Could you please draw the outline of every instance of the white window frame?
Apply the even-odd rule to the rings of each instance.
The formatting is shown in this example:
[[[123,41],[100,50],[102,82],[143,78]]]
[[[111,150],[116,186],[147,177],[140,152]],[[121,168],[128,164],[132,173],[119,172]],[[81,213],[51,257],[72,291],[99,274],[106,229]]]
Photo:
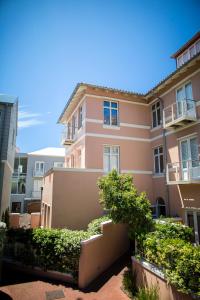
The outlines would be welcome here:
[[[103,148],[103,167],[104,173],[108,173],[112,171],[110,167],[111,156],[113,155],[116,156],[117,156],[117,162],[118,166],[117,171],[118,173],[120,170],[120,146],[118,145],[104,145]],[[108,172],[105,167],[106,163],[105,155],[106,156],[108,155],[109,157],[109,167],[108,170],[109,168]],[[118,150],[117,154],[115,155],[113,154],[111,155],[111,150],[113,148],[117,148]],[[105,153],[105,149],[106,147],[110,148],[110,150],[108,154]]]
[[[164,173],[164,150],[163,145],[160,145],[153,148],[154,167],[154,174],[156,175],[160,175]],[[158,162],[159,172],[156,172],[156,166],[155,162],[156,162],[155,158],[158,157]],[[162,155],[163,163],[163,169],[161,173],[161,169],[160,158]],[[158,152],[156,155],[155,152],[156,148],[158,151]],[[160,148],[162,148],[162,152],[160,152]]]
[[[156,102],[152,104],[151,108],[152,124],[152,128],[156,128],[160,126],[162,123],[161,107],[161,103],[159,100],[157,101]],[[156,119],[156,125],[154,126],[154,113],[155,111]],[[160,123],[157,121],[159,120],[158,117],[158,110],[160,110]],[[159,102],[159,107],[157,107],[157,105]],[[152,107],[156,106],[155,107],[155,108]]]
[[[104,100],[103,103],[103,122],[104,126],[113,127],[118,127],[119,125],[119,103],[116,101]],[[117,112],[117,124],[112,124],[112,110],[118,111]],[[109,124],[106,124],[105,121],[104,109],[109,109]],[[118,104],[116,108],[112,107],[112,103]],[[107,106],[105,106],[105,102],[108,102],[109,103],[109,107]]]
[[[43,165],[43,172],[40,173],[43,174],[45,173],[45,162],[43,161],[35,161],[35,173],[37,173],[38,171],[36,168],[36,166],[37,164],[42,165]],[[39,167],[39,173],[41,170],[40,171],[41,167],[40,169]]]

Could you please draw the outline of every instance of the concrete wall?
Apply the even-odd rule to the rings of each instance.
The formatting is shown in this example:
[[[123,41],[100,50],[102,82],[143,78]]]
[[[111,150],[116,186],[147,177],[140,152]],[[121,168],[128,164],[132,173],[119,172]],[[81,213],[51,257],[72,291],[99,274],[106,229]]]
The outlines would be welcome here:
[[[132,258],[132,268],[133,272],[136,277],[136,283],[137,287],[147,287],[157,286],[160,300],[192,300],[192,297],[190,296],[177,291],[175,288],[168,284],[166,280],[160,275],[154,271],[151,271],[150,268],[145,267],[144,264],[143,264],[136,260]],[[155,267],[151,270],[155,269],[153,270],[157,269]]]
[[[23,214],[17,213],[10,213],[9,216],[9,224],[10,228],[23,228],[21,227],[30,228],[35,228],[40,226],[40,213]]]
[[[126,225],[122,224],[114,224],[110,221],[102,223],[102,234],[94,236],[87,240],[81,242],[81,253],[79,261],[79,273],[78,284],[80,288],[85,288],[104,271],[115,261],[129,249],[129,245],[128,232]]]

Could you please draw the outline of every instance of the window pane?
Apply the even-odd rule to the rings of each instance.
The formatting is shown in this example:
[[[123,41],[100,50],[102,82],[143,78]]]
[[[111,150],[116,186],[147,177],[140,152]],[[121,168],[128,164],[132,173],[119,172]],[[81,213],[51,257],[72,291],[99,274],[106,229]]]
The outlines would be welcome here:
[[[113,108],[117,108],[118,105],[116,104],[118,103],[112,102],[111,103],[111,107]]]
[[[104,153],[107,154],[105,153],[109,154],[110,152],[110,147],[104,147]]]
[[[156,111],[153,111],[153,127],[156,127],[157,125]]]
[[[117,110],[113,110],[113,108],[111,112],[112,114],[112,124],[110,125],[116,125],[114,126],[118,125],[118,114]]]
[[[106,155],[105,153],[104,158],[104,172],[109,172],[110,171],[109,160],[109,155]]]
[[[114,154],[118,154],[119,150],[119,147],[112,147],[111,149],[111,153]]]
[[[157,155],[155,158],[155,173],[159,173],[159,160]]]
[[[160,108],[158,108],[157,111],[157,125],[158,127],[161,123],[161,115]]]
[[[163,155],[160,155],[160,173],[163,173],[164,166],[163,163]]]
[[[110,110],[108,108],[104,108],[104,124],[109,125],[110,125]]]
[[[155,148],[154,151],[154,155],[158,154],[158,148]]]
[[[12,181],[11,190],[12,195],[13,194],[17,194],[17,181]]]
[[[108,101],[104,101],[104,107],[110,107],[110,102]]]
[[[110,159],[110,170],[116,169],[118,172],[118,156],[116,155],[112,155]]]
[[[200,39],[196,44],[196,53],[199,53],[200,51]]]
[[[157,108],[161,107],[160,106],[160,102],[157,102],[156,105]]]

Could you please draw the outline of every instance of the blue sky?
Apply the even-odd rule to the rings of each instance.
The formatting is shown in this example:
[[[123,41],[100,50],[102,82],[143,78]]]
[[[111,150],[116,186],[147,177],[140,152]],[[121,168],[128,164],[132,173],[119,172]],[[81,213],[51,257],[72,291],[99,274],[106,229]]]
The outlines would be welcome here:
[[[179,47],[200,30],[200,0],[163,1],[143,0],[144,1],[92,0],[0,0],[0,93],[15,95],[19,96],[19,127],[17,144],[23,152],[27,152],[50,146],[60,146],[60,136],[63,126],[55,124],[77,82],[85,82],[139,92],[145,92],[175,69],[175,63],[170,57]]]

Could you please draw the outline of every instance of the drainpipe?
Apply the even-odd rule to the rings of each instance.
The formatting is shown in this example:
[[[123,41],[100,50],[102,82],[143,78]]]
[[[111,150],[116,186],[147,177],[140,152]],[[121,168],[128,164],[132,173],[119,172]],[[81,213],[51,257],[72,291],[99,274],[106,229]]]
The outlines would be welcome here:
[[[165,169],[164,167],[165,184],[166,188],[165,193],[165,197],[167,205],[167,215],[170,216],[170,200],[169,191],[169,187],[167,183],[166,173],[167,161],[167,148],[166,133],[166,129],[163,128],[162,135],[163,135],[163,139],[164,161]],[[162,102],[164,102],[162,98],[158,97],[158,99],[160,100],[161,106],[161,110],[163,114],[164,107],[164,103]],[[163,120],[163,116],[162,115],[162,120]],[[162,127],[163,125],[163,121],[162,122]]]

